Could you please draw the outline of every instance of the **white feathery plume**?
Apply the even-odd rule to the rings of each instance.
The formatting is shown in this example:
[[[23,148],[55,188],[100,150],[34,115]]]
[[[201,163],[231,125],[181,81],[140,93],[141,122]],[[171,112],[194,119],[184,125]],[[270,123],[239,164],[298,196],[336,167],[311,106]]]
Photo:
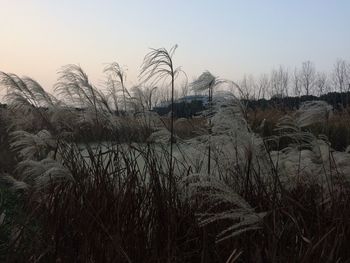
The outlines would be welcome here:
[[[5,174],[0,177],[1,178],[0,180],[7,184],[9,184],[12,190],[16,191],[25,190],[29,189],[30,185],[29,185],[23,181],[22,180],[18,180],[12,176],[8,174]]]
[[[104,71],[108,76],[107,87],[110,95],[113,100],[115,110],[119,111],[119,109],[118,105],[119,101],[117,94],[121,91],[122,92],[123,100],[124,107],[123,108],[126,113],[127,109],[127,101],[131,96],[128,90],[125,86],[126,76],[126,69],[121,66],[116,62],[114,62],[109,64],[105,67]]]
[[[308,102],[304,102],[296,113],[296,121],[298,126],[300,127],[304,127],[309,126],[312,124],[320,122],[324,122],[328,120],[332,113],[332,106],[330,106],[327,102],[323,101],[306,101]]]
[[[59,72],[60,76],[59,75],[58,81],[55,85],[55,90],[58,94],[60,96],[71,106],[78,107],[88,112],[95,114],[95,120],[103,116],[102,112],[105,113],[111,113],[114,111],[109,107],[108,98],[103,93],[95,88],[90,82],[87,75],[80,66],[70,64],[63,67]]]
[[[37,107],[51,107],[55,105],[56,101],[55,97],[47,93],[41,86],[38,82],[28,77],[21,78],[14,74],[8,73],[0,72],[0,86],[7,88],[7,93],[6,98],[9,102],[11,104],[15,106],[27,106],[29,105]]]
[[[218,79],[214,76],[208,71],[204,71],[195,81],[193,81],[190,85],[195,92],[208,90],[209,89],[213,87],[217,84]]]
[[[218,180],[212,177],[209,177],[203,174],[192,175],[191,187],[196,189],[194,193],[199,194],[205,198],[203,202],[210,205],[210,207],[207,212],[198,214],[199,216],[199,222],[202,227],[213,222],[224,220],[228,220],[232,221],[232,225],[223,230],[217,237],[217,242],[227,239],[246,231],[258,229],[266,213],[264,212],[257,213],[240,195],[236,194],[235,190],[226,183],[221,180]],[[228,205],[234,208],[225,210],[221,212],[210,212],[211,210]]]
[[[56,183],[66,181],[74,181],[73,177],[69,170],[60,163],[56,161],[49,158],[47,158],[39,161],[25,160],[21,162],[17,165],[16,172],[21,180],[26,184],[32,186],[36,190],[41,190],[50,185]]]
[[[151,50],[144,58],[144,59],[139,76],[140,80],[144,83],[148,82],[150,86],[154,86],[161,81],[166,81],[166,79],[171,78],[171,74],[175,79],[182,71],[180,67],[174,68],[172,59],[175,52],[178,46],[179,45],[174,45],[169,51],[164,48],[159,48],[157,49],[151,48]]]
[[[45,158],[50,151],[54,150],[56,146],[55,141],[48,130],[42,130],[35,134],[24,131],[16,131],[11,133],[12,141],[10,145],[13,150],[18,151],[20,155],[24,158],[29,159],[41,158]]]

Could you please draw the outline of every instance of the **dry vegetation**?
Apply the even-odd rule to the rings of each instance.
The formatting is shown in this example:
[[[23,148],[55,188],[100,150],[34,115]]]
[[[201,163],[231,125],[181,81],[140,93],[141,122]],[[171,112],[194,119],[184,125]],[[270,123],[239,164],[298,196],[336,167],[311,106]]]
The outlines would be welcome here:
[[[146,96],[137,96],[125,87],[121,68],[113,64],[107,71],[113,71],[106,93],[96,89],[90,82],[82,69],[71,65],[63,68],[56,88],[57,96],[50,95],[36,82],[29,78],[21,78],[15,75],[2,73],[0,85],[8,89],[7,101],[8,108],[2,110],[1,121],[1,166],[0,255],[2,261],[13,262],[267,262],[349,262],[350,214],[350,153],[334,150],[331,131],[337,125],[345,125],[344,116],[337,114],[331,117],[332,110],[324,101],[308,102],[295,112],[282,113],[274,111],[250,112],[230,93],[213,92],[217,86],[229,83],[217,79],[207,72],[192,87],[212,91],[213,101],[200,118],[189,120],[185,119],[163,118],[148,110]],[[142,73],[145,80],[169,78],[173,90],[176,72],[172,60],[173,50],[158,49],[147,55]]]
[[[345,151],[350,144],[350,118],[349,109],[345,108],[345,109],[334,111],[332,113],[326,121],[318,123],[317,122],[307,127],[307,130],[317,136],[320,135],[326,135],[333,149],[340,151]],[[274,108],[262,110],[263,109],[252,110],[248,110],[247,118],[253,130],[259,134],[264,137],[268,137],[276,134],[275,130],[280,119],[285,115],[291,115],[295,113],[295,111],[287,110],[289,111],[284,111]],[[261,126],[262,122],[265,125]]]

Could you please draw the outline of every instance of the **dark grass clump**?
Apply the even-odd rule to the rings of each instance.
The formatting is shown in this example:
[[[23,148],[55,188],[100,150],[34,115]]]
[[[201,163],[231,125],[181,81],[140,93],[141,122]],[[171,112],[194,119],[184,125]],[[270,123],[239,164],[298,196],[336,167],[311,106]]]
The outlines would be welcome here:
[[[167,234],[169,223],[176,224],[172,229],[176,229],[172,236],[171,245],[172,262],[189,262],[198,258],[197,248],[199,228],[196,223],[193,207],[181,194],[187,189],[176,189],[173,195],[169,195],[168,185],[169,175],[167,162],[158,162],[162,154],[156,153],[154,147],[148,146],[141,149],[131,148],[124,149],[120,146],[87,148],[84,157],[82,152],[75,146],[62,145],[59,151],[64,165],[70,173],[70,178],[61,182],[50,180],[40,190],[34,187],[29,190],[26,209],[33,212],[30,216],[41,224],[39,242],[46,245],[45,251],[36,251],[34,246],[24,255],[30,258],[44,262],[54,262],[58,261],[67,262],[74,258],[76,262],[163,262],[167,260],[169,253],[166,248],[169,241]],[[11,260],[16,260],[18,247],[13,250]],[[173,218],[170,223],[168,218],[169,212]],[[185,176],[188,172],[185,168],[182,172]],[[147,160],[140,164],[140,158]]]

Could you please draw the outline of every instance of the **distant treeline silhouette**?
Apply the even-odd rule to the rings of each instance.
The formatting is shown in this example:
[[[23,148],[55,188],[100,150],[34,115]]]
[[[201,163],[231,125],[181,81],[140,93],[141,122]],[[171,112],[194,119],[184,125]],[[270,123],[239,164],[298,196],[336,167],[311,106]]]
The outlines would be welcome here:
[[[324,101],[333,106],[333,109],[340,111],[350,105],[350,92],[331,92],[320,96],[306,95],[298,97],[285,97],[275,96],[270,99],[248,100],[241,100],[246,105],[248,109],[256,110],[261,109],[263,110],[271,108],[275,108],[281,110],[295,110],[299,108],[301,104],[306,101],[310,101],[319,100]],[[174,102],[174,116],[178,118],[189,118],[196,115],[200,112],[207,108],[206,107],[201,100],[194,100],[190,102]],[[171,109],[170,103],[168,106],[158,107],[152,109],[160,115],[165,115],[170,113]]]
[[[306,101],[310,101],[319,100],[324,101],[333,106],[333,110],[341,110],[347,107],[350,103],[350,92],[329,92],[331,93],[324,94],[320,96],[305,95],[298,97],[285,97],[275,96],[268,100],[267,99],[251,100],[244,100],[244,101],[248,108],[255,110],[255,109],[259,109],[276,108],[282,110],[295,110],[299,108],[301,104]]]

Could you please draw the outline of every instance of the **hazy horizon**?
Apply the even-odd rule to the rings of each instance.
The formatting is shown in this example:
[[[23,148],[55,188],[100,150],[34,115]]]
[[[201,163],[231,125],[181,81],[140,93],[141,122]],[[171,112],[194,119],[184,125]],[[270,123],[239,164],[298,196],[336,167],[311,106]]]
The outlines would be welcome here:
[[[350,34],[348,34],[350,23],[348,16],[350,5],[349,1],[245,1],[177,1],[172,3],[165,1],[62,1],[15,1],[3,1],[0,13],[1,32],[0,53],[0,71],[9,72],[34,78],[45,88],[50,91],[57,78],[57,71],[66,64],[79,64],[88,74],[94,84],[98,85],[103,78],[102,70],[105,64],[114,61],[128,67],[128,84],[136,84],[139,70],[145,54],[152,48],[169,47],[179,44],[174,60],[188,75],[190,80],[206,69],[221,77],[236,80],[247,74],[258,76],[282,65],[292,69],[307,60],[313,61],[318,71],[330,71],[337,58],[350,59]]]

